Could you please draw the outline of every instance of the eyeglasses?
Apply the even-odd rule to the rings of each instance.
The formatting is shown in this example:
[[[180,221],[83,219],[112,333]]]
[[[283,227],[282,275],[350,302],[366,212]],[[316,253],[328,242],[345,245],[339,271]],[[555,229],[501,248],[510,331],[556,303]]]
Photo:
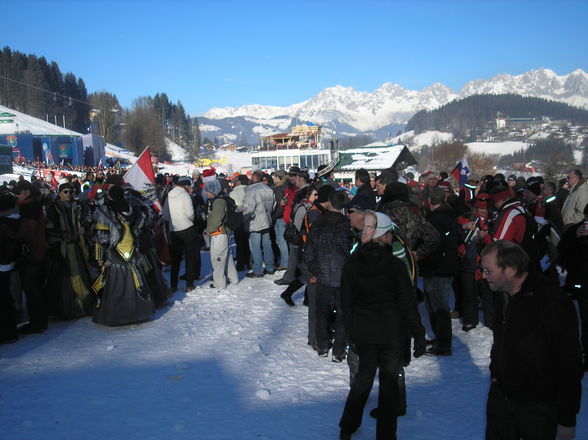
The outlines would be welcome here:
[[[61,193],[66,194],[72,194],[73,191],[69,190],[62,190]]]
[[[311,193],[310,196],[313,196],[318,197],[318,193]]]
[[[481,266],[479,267],[483,274],[486,275],[491,275],[492,271],[487,268]]]

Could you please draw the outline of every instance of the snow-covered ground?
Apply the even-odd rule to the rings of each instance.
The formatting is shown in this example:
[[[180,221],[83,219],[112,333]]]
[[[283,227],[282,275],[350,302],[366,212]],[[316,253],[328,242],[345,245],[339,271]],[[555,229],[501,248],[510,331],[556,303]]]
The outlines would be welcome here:
[[[429,146],[433,146],[443,142],[450,142],[454,137],[452,133],[436,131],[428,131],[415,135],[414,131],[412,130],[387,140],[387,142],[398,144],[405,144],[410,147],[421,147],[425,145]]]
[[[528,143],[516,141],[506,141],[504,142],[472,142],[466,144],[470,152],[477,153],[495,155],[506,155],[518,152],[522,150],[525,151],[529,147]]]
[[[210,269],[209,253],[203,253],[203,280],[198,288],[188,294],[176,293],[170,306],[157,312],[153,320],[145,324],[113,328],[102,327],[92,323],[90,318],[67,321],[51,321],[48,332],[24,337],[14,345],[0,345],[0,438],[8,440],[201,439],[332,439],[338,436],[338,423],[348,391],[348,369],[346,363],[332,363],[330,358],[320,358],[307,344],[307,308],[302,306],[302,290],[294,296],[297,308],[289,309],[279,297],[281,289],[272,282],[277,275],[254,280],[245,278],[238,284],[221,291],[208,288]],[[483,326],[465,334],[454,319],[454,355],[446,358],[423,357],[412,361],[406,372],[408,395],[408,414],[399,419],[399,439],[441,440],[480,439],[484,436],[486,395],[488,386],[488,356],[491,343],[491,332]],[[367,404],[362,426],[353,439],[374,439],[376,422],[366,414],[378,402],[375,390]],[[584,379],[583,407],[578,417],[577,439],[588,439],[588,379]]]

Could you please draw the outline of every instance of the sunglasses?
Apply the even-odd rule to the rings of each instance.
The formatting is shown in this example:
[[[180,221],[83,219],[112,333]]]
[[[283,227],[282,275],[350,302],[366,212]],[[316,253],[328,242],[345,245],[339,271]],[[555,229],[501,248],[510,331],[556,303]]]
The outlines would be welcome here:
[[[61,193],[66,194],[71,194],[74,192],[70,190],[62,190]]]
[[[311,193],[310,196],[316,196],[314,197],[318,196],[318,193]]]

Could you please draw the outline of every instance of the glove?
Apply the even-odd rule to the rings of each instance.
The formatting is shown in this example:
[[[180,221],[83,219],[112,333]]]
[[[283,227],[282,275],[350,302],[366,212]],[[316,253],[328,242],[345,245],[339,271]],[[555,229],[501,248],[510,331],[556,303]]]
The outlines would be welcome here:
[[[425,354],[426,350],[426,343],[424,337],[422,338],[415,339],[414,344],[413,350],[413,355],[415,359],[420,357]]]

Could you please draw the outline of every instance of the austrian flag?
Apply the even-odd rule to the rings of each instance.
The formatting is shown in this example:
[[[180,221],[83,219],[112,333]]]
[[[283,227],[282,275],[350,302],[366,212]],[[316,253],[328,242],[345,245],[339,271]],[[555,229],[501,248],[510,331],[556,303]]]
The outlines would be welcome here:
[[[147,147],[141,154],[136,162],[128,170],[123,177],[124,181],[132,186],[136,190],[145,193],[154,203],[154,207],[161,213],[161,208],[160,203],[155,195],[155,177],[153,169],[152,160],[149,147]]]
[[[467,161],[465,156],[460,162],[459,161],[453,170],[452,169],[451,175],[459,185],[460,189],[464,187],[467,182],[470,172]]]

